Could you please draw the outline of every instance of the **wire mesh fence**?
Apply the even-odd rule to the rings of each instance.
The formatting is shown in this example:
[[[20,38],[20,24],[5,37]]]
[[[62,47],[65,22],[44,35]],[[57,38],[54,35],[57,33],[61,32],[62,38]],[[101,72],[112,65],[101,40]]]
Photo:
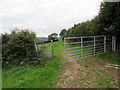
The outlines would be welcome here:
[[[115,50],[116,38],[115,36],[111,36],[107,35],[106,36],[102,35],[103,36],[94,36],[78,37],[68,37],[64,39],[64,53],[65,61],[67,62],[81,59],[95,55],[105,52],[108,52],[112,50],[116,51]]]
[[[39,44],[41,45],[36,45],[36,50],[37,52],[42,51],[44,54],[45,55],[49,58],[52,58],[52,47],[53,46],[49,45]]]

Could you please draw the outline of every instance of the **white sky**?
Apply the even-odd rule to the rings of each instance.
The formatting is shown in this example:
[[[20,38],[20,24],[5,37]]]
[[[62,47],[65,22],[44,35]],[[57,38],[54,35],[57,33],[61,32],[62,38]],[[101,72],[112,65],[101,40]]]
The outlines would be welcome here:
[[[52,33],[59,33],[62,29],[66,28],[66,29],[71,27],[75,24],[85,21],[89,19],[89,20],[91,19],[98,14],[100,7],[100,3],[104,0],[0,0],[0,27],[2,24],[2,31],[0,28],[0,33],[10,32],[11,29],[15,28],[26,29],[26,28],[31,30],[32,31],[36,32],[37,36],[38,36],[42,37],[47,36]]]

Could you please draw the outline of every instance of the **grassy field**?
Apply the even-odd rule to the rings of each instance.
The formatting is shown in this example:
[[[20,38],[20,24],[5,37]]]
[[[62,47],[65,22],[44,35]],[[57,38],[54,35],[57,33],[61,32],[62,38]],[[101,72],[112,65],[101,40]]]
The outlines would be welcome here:
[[[62,48],[63,50],[63,46],[62,44],[64,43],[59,42],[55,42],[54,45],[54,53],[55,57],[53,59],[49,59],[46,63],[44,67],[40,67],[26,66],[17,66],[7,69],[3,69],[3,73],[2,77],[3,81],[2,84],[3,88],[50,88],[54,87],[54,85],[56,82],[58,78],[57,77],[59,73],[62,66],[61,61],[61,59],[63,59],[62,55],[61,57]]]

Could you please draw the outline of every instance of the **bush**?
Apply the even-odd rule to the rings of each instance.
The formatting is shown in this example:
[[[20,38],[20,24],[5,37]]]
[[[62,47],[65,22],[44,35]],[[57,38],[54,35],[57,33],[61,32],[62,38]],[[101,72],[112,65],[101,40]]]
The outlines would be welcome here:
[[[2,50],[3,48],[2,55],[2,61],[3,59],[2,63],[3,67],[8,66],[19,65],[23,64],[24,65],[28,64],[32,64],[40,62],[40,59],[38,59],[38,55],[40,58],[40,54],[37,54],[35,47],[35,43],[34,41],[36,38],[36,36],[34,32],[31,32],[27,30],[21,30],[15,29],[9,34],[2,34]],[[45,55],[41,55],[41,59],[43,56]]]

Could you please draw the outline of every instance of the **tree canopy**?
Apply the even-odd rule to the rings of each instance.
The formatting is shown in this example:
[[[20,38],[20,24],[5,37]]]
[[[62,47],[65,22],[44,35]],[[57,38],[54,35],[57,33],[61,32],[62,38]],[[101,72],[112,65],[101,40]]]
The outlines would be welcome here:
[[[87,20],[87,21],[76,24],[74,24],[74,26],[67,29],[68,30],[64,29],[62,30],[60,34],[60,36],[64,38],[65,37],[78,37],[82,36],[95,35],[113,35],[117,36],[117,45],[119,49],[120,45],[119,47],[120,37],[120,2],[102,2],[100,6],[100,9],[98,15],[96,16],[91,20]]]
[[[66,37],[67,33],[67,31],[68,30],[64,29],[60,32],[59,36],[63,39],[62,40]]]
[[[57,33],[53,33],[49,35],[48,36],[48,41],[53,40],[57,40],[58,33],[57,35]]]

